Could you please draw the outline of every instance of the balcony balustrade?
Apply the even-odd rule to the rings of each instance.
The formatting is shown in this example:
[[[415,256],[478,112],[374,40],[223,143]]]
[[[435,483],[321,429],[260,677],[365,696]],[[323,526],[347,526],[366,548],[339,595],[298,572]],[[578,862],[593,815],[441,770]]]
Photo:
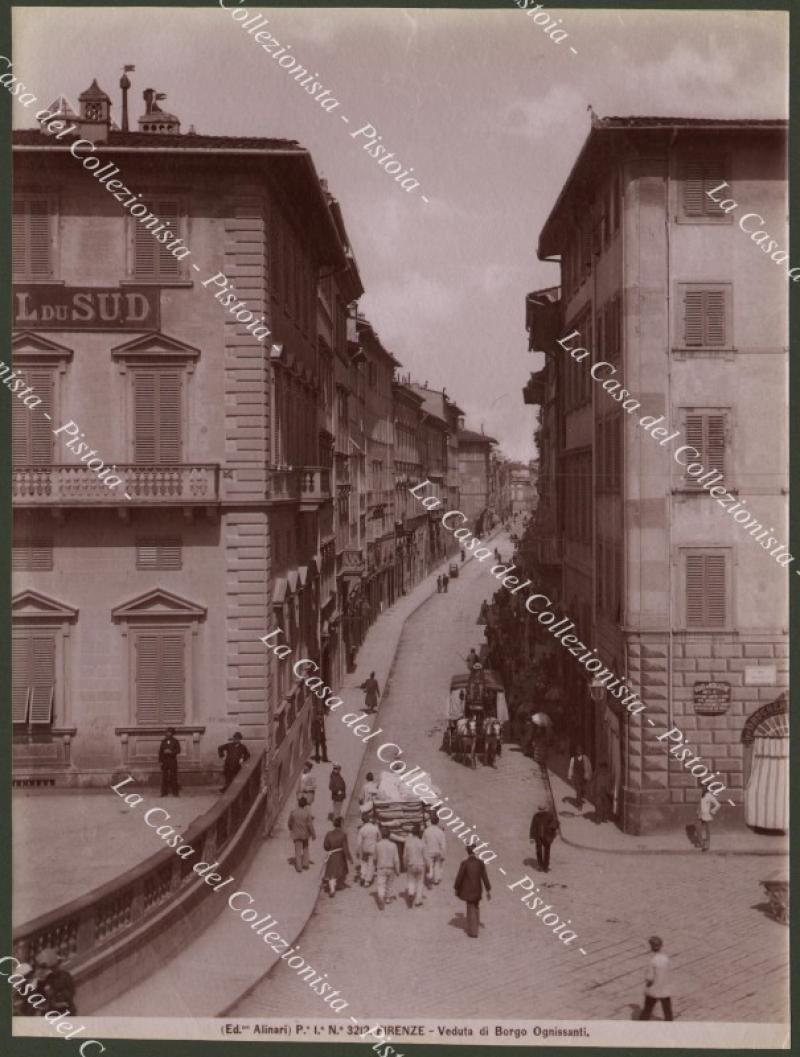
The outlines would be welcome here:
[[[317,467],[304,467],[299,471],[300,477],[300,492],[301,508],[314,509],[331,498],[331,472],[329,468]]]
[[[113,483],[115,477],[121,478],[122,483],[109,487],[84,465],[61,465],[44,466],[14,466],[12,474],[12,495],[14,504],[20,507],[34,506],[159,505],[209,504],[219,501],[219,466],[215,464],[148,465],[134,464],[117,465],[108,476]]]

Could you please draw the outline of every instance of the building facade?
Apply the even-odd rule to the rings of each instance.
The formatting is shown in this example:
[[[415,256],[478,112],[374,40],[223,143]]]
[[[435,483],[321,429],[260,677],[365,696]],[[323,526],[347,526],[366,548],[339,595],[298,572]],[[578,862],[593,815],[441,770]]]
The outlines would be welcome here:
[[[478,536],[491,528],[490,509],[493,499],[492,448],[496,443],[495,439],[483,433],[465,428],[462,423],[458,433],[460,509],[467,517],[469,526]]]
[[[319,270],[347,270],[348,262],[309,154],[294,143],[274,140],[180,134],[176,117],[148,107],[137,133],[112,128],[109,98],[95,85],[82,95],[75,129],[59,142],[43,130],[14,133],[14,370],[42,400],[33,410],[14,400],[13,496],[14,504],[13,687],[14,775],[19,784],[105,784],[120,770],[145,778],[157,770],[157,746],[167,724],[177,728],[182,782],[209,781],[218,767],[216,747],[238,728],[250,744],[266,745],[270,762],[266,778],[280,802],[306,749],[311,706],[259,638],[274,627],[297,653],[319,660],[320,516],[330,498],[331,439],[318,428],[324,414],[317,331],[316,293]],[[111,192],[123,179],[140,196],[146,212],[122,209]],[[156,218],[181,239],[170,248],[150,231]],[[236,317],[217,296],[227,285],[240,297]],[[106,187],[95,177],[99,164],[120,176]]]
[[[540,404],[540,503],[527,555],[556,586],[560,605],[607,666],[637,689],[658,732],[678,729],[711,772],[718,772],[739,817],[756,818],[755,790],[758,785],[780,790],[788,763],[784,692],[787,682],[786,573],[752,538],[760,531],[786,540],[786,470],[787,298],[785,270],[764,256],[737,221],[707,194],[726,182],[725,196],[770,219],[777,238],[786,209],[786,126],[781,121],[723,121],[635,118],[593,119],[590,135],[539,237],[539,258],[561,260],[561,288],[528,295],[530,347],[545,354],[546,364],[525,387],[525,401]],[[658,742],[641,715],[628,714],[559,649],[558,662],[573,744],[581,740],[595,760],[608,764],[615,815],[627,831],[638,832],[691,818],[699,795],[697,781],[668,753],[675,736]],[[753,512],[750,534],[722,510],[698,479],[698,463]],[[614,381],[625,387],[630,405],[614,394]]]

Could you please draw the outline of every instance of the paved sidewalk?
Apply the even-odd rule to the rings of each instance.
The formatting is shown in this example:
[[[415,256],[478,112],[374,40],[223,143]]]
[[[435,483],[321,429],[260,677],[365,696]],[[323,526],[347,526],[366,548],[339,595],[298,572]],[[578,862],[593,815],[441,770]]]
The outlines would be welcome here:
[[[594,805],[585,801],[582,813],[576,808],[573,787],[551,771],[549,775],[560,822],[562,839],[572,846],[594,851],[640,855],[644,854],[701,855],[699,850],[691,845],[684,829],[645,835],[624,834],[611,820],[601,824],[594,821],[595,816]],[[711,848],[707,855],[729,856],[736,855],[786,857],[789,852],[788,838],[778,835],[759,835],[743,827],[727,828],[720,826],[716,828],[712,825]]]
[[[313,806],[317,839],[311,846],[312,868],[298,875],[293,865],[293,846],[287,831],[287,816],[296,803],[293,791],[271,833],[256,854],[248,870],[232,886],[208,898],[226,899],[234,891],[240,889],[252,895],[260,917],[271,914],[279,921],[274,929],[293,945],[305,927],[320,895],[324,858],[322,844],[331,805],[328,783],[333,763],[339,763],[348,786],[348,801],[359,792],[353,788],[365,750],[381,745],[380,735],[366,745],[339,721],[345,714],[363,711],[364,693],[359,687],[373,670],[385,695],[403,626],[410,615],[436,592],[436,576],[448,567],[448,557],[409,593],[398,600],[372,625],[359,651],[357,668],[335,692],[346,704],[328,716],[326,727],[329,763],[314,766],[318,792]],[[227,905],[196,940],[151,976],[95,1012],[94,1016],[137,1016],[147,1009],[170,1007],[172,1016],[218,1016],[251,991],[281,958]],[[373,730],[380,727],[380,713],[368,718]],[[249,906],[245,897],[240,898],[241,907]]]

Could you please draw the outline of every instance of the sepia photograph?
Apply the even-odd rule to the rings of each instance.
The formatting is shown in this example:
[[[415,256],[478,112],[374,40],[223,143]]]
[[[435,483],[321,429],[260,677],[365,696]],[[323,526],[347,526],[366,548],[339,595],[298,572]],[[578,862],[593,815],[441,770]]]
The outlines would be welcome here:
[[[789,243],[789,10],[565,7],[513,0],[488,7],[258,7],[240,0],[199,6],[13,6],[0,80],[8,96],[11,336],[0,363],[9,483],[7,868],[12,929],[0,959],[13,1055],[32,1039],[65,1038],[64,1055],[122,1057],[127,1039],[191,1042],[214,1054],[247,1042],[398,1057],[444,1046],[789,1049],[789,611],[800,569],[789,542],[789,306],[800,272]]]

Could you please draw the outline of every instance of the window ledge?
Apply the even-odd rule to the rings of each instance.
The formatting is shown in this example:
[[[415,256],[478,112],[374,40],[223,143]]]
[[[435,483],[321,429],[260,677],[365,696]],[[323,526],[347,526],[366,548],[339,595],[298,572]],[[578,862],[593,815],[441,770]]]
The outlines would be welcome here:
[[[53,278],[28,278],[22,275],[14,274],[12,281],[12,286],[23,285],[35,285],[62,286],[66,286],[66,280]]]
[[[719,216],[689,216],[677,215],[673,218],[677,224],[724,226],[729,226],[733,224],[733,218],[731,215]]]
[[[116,727],[114,731],[116,735],[135,735],[139,736],[144,735],[163,736],[169,724],[157,726],[138,726]],[[180,725],[174,727],[176,734],[203,734],[206,730],[206,726]]]
[[[194,279],[176,279],[129,278],[120,280],[120,286],[151,286],[161,288],[192,288],[194,285]]]
[[[679,486],[671,488],[671,493],[674,495],[706,496],[712,498],[717,498],[710,496],[710,489],[707,489],[702,486],[697,487]],[[724,486],[719,482],[711,487],[717,487],[717,485],[724,487],[727,494],[738,497],[739,491],[738,487],[732,487]]]

